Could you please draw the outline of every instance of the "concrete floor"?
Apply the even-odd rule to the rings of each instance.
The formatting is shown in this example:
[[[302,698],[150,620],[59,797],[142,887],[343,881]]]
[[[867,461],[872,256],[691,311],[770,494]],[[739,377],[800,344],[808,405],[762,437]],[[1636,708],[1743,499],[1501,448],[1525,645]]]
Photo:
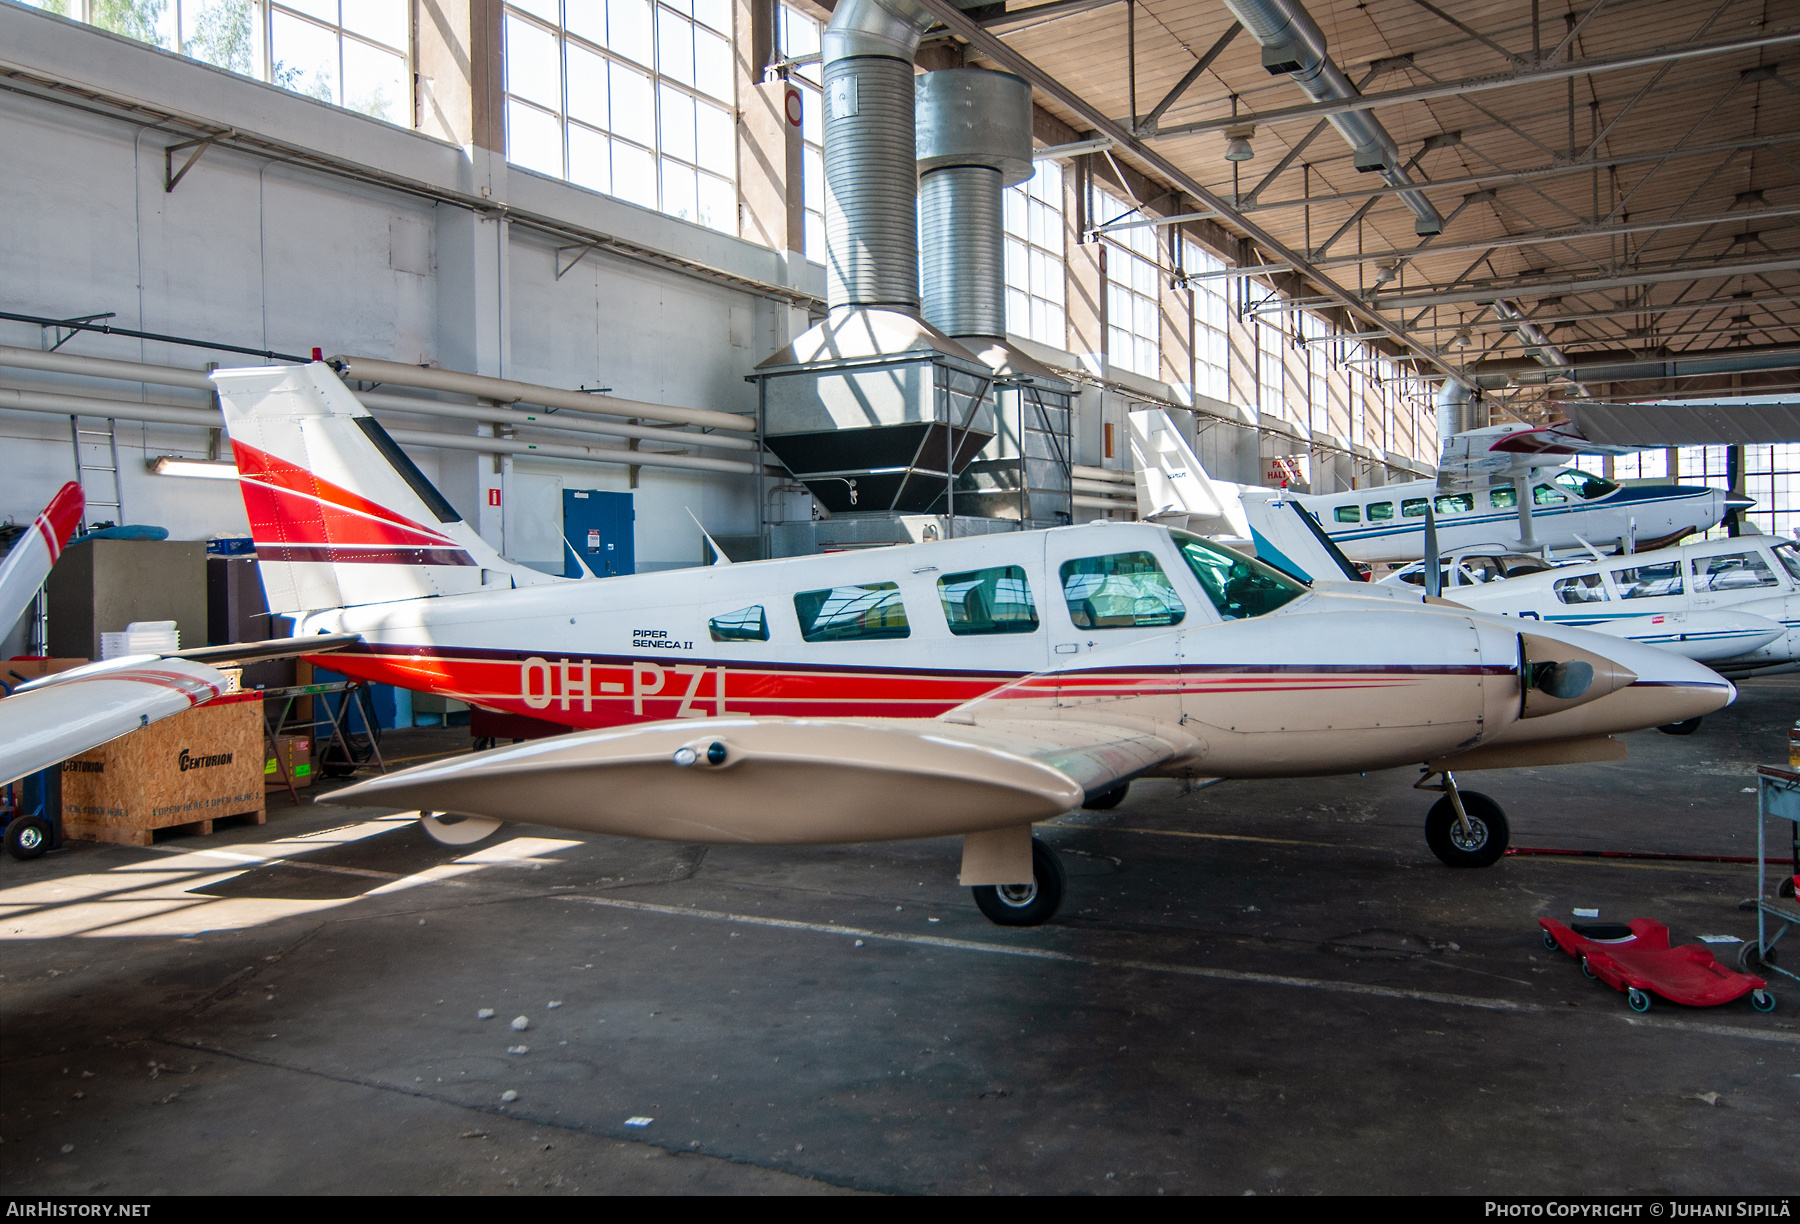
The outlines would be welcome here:
[[[1062,915],[1034,931],[991,927],[956,883],[953,841],[820,849],[680,847],[511,827],[469,854],[435,845],[404,815],[275,804],[268,825],[163,841],[150,850],[82,844],[32,863],[0,862],[0,1193],[485,1192],[1780,1193],[1800,1186],[1791,1130],[1800,1109],[1800,989],[1778,984],[1779,1012],[1758,1016],[1743,1002],[1703,1013],[1659,1003],[1646,1018],[1539,944],[1534,918],[1597,906],[1604,919],[1656,916],[1680,938],[1752,932],[1750,868],[1707,863],[1519,857],[1480,872],[1446,871],[1425,850],[1412,773],[1225,786],[1185,796],[1172,783],[1138,783],[1124,806],[1044,826],[1072,876]],[[1632,734],[1630,762],[1465,777],[1508,809],[1518,845],[1744,855],[1754,848],[1753,765],[1785,759],[1785,730],[1800,713],[1800,676],[1748,682],[1738,703],[1690,738]],[[461,747],[460,732],[406,732],[387,740],[391,756]]]

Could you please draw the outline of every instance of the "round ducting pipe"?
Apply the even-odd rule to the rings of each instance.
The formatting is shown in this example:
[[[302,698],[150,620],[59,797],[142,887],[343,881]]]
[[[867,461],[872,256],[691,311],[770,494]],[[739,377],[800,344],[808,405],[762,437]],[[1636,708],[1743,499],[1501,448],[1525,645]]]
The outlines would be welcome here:
[[[1008,73],[965,68],[935,71],[918,78],[916,117],[923,308],[926,321],[952,337],[1003,337],[1005,333],[1004,284],[1004,189],[1032,177],[1031,86],[1023,79]]]

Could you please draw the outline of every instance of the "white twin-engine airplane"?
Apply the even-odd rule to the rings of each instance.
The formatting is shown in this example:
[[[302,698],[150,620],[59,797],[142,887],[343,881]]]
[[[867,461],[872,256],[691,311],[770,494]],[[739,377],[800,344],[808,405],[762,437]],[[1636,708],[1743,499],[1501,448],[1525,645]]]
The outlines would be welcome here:
[[[1631,547],[1656,548],[1712,528],[1729,511],[1750,504],[1716,488],[1675,484],[1622,486],[1546,457],[1582,453],[1632,453],[1636,448],[1600,446],[1535,428],[1501,425],[1460,433],[1445,442],[1438,478],[1327,495],[1298,495],[1296,499],[1317,517],[1334,542],[1355,562],[1417,561],[1425,555],[1425,508],[1432,505],[1441,550],[1449,552],[1476,545],[1503,543],[1529,552],[1624,540]]]
[[[1625,752],[1609,735],[1695,717],[1729,704],[1736,690],[1702,665],[1627,641],[1388,596],[1328,593],[1200,537],[1155,524],[1074,527],[604,579],[558,580],[507,563],[467,527],[324,364],[215,372],[270,607],[295,615],[295,634],[354,643],[329,658],[332,669],[582,730],[375,778],[322,798],[328,802],[416,807],[434,838],[469,845],[508,819],[599,833],[694,842],[813,845],[963,835],[962,881],[991,920],[1022,925],[1046,921],[1062,899],[1062,868],[1030,827],[1079,806],[1112,807],[1136,777],[1215,779],[1325,775],[1422,764],[1444,793],[1426,821],[1430,847],[1451,866],[1487,866],[1503,853],[1509,832],[1498,804],[1457,787],[1451,770],[1616,759]]]

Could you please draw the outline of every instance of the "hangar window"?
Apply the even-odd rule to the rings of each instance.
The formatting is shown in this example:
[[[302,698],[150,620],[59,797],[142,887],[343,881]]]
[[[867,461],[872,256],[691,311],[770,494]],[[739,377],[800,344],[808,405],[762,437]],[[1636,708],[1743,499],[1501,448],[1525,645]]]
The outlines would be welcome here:
[[[904,606],[896,584],[890,582],[837,587],[799,593],[793,597],[803,637],[807,642],[899,638],[910,637],[910,629]]]
[[[404,0],[39,0],[34,6],[91,24],[98,28],[399,125],[413,125],[410,5]]]
[[[1371,503],[1367,508],[1367,516],[1370,521],[1391,520],[1394,516],[1394,506],[1392,502]]]
[[[1613,571],[1613,580],[1619,589],[1621,599],[1627,599],[1678,596],[1683,594],[1683,580],[1680,562],[1676,560],[1656,565]]]
[[[1334,518],[1337,523],[1357,523],[1361,521],[1360,506],[1339,506],[1334,509]]]
[[[1758,552],[1727,554],[1693,558],[1695,592],[1731,591],[1780,586],[1779,580]]]
[[[1143,551],[1067,561],[1060,570],[1066,604],[1073,623],[1080,628],[1164,627],[1180,623],[1185,615],[1185,606],[1152,555]]]
[[[735,90],[731,51],[732,10],[728,0],[602,0],[511,0],[504,14],[506,147],[509,162],[730,234],[737,234]]]
[[[1142,225],[1101,232],[1105,243],[1105,287],[1106,361],[1149,378],[1160,378],[1161,349],[1161,255],[1156,228]],[[1132,219],[1139,209],[1095,187],[1089,215],[1097,223]]]
[[[1589,573],[1556,581],[1552,586],[1557,598],[1563,604],[1575,604],[1604,602],[1609,599],[1602,576],[1597,573]]]
[[[1018,566],[1003,566],[942,576],[936,583],[949,630],[957,636],[1035,632],[1039,623],[1025,571]]]
[[[1427,499],[1420,498],[1404,499],[1402,503],[1402,517],[1424,517],[1426,513]]]
[[[763,606],[752,606],[718,616],[709,621],[710,638],[715,642],[738,641],[768,641],[769,637],[766,617]]]
[[[1473,497],[1468,494],[1450,494],[1439,496],[1435,499],[1435,507],[1437,514],[1441,515],[1465,513],[1473,510]]]
[[[1171,531],[1183,557],[1223,619],[1242,619],[1271,612],[1305,593],[1305,586],[1267,565],[1183,531]]]
[[[1007,190],[1004,199],[1006,317],[1008,330],[1059,349],[1067,344],[1065,305],[1065,250],[1063,220],[1063,173],[1054,160],[1036,161],[1034,177]]]

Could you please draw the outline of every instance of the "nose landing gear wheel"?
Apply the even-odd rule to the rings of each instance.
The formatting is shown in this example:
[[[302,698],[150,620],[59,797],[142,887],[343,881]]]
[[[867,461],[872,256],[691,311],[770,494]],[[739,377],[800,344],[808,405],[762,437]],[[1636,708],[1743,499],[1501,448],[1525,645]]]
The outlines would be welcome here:
[[[1016,926],[1036,926],[1048,921],[1059,908],[1065,889],[1065,876],[1059,857],[1042,841],[1034,837],[1032,841],[1033,881],[1025,884],[1001,886],[976,886],[971,889],[978,907],[989,920],[999,925]]]
[[[1429,811],[1426,822],[1426,841],[1433,853],[1447,866],[1454,868],[1480,868],[1490,866],[1502,857],[1510,840],[1510,828],[1504,812],[1495,801],[1482,793],[1460,790],[1459,795],[1468,818],[1469,827],[1466,833],[1461,827],[1453,804],[1448,794],[1437,801]]]
[[[1696,717],[1687,720],[1659,726],[1658,730],[1666,734],[1678,736],[1686,736],[1694,734],[1701,726],[1702,718]]]

